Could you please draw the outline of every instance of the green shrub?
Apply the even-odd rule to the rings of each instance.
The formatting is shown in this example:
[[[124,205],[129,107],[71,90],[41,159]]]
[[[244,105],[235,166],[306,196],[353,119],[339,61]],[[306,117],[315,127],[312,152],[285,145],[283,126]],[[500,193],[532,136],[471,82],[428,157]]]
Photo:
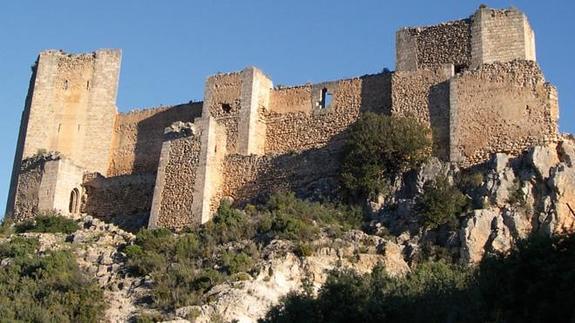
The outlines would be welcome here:
[[[8,236],[13,233],[15,232],[14,225],[13,221],[10,219],[5,217],[2,220],[1,224],[0,222],[0,236]]]
[[[314,250],[313,246],[311,244],[307,243],[300,242],[295,245],[294,254],[299,257],[308,257],[312,255]]]
[[[479,284],[484,301],[490,315],[490,321],[509,322],[575,322],[575,311],[573,307],[575,303],[575,235],[549,237],[536,235],[526,240],[519,242],[512,252],[507,255],[493,255],[484,259],[480,265],[479,274]]]
[[[526,197],[523,191],[521,183],[517,180],[514,180],[513,184],[510,188],[509,186],[507,203],[514,205],[525,207],[527,203]]]
[[[58,215],[51,214],[49,215],[39,215],[33,218],[34,219],[29,219],[15,225],[15,230],[17,233],[30,232],[53,233],[62,233],[69,234],[74,232],[78,230],[79,226],[75,220]]]
[[[86,279],[81,273],[72,254],[68,251],[49,251],[41,255],[36,252],[37,240],[18,237],[0,244],[0,258],[11,257],[10,261],[0,268],[0,312],[2,316],[2,321],[10,322],[14,321],[37,322],[98,322],[103,319],[105,304],[102,290],[93,282]]]
[[[296,241],[309,241],[317,238],[322,228],[340,228],[344,230],[357,229],[361,228],[363,221],[363,214],[358,208],[338,206],[327,203],[318,203],[297,199],[293,193],[276,193],[271,196],[265,206],[265,211],[268,213],[263,215],[266,219],[260,222],[258,232],[266,234],[274,238],[284,239]]]
[[[382,267],[376,267],[371,274],[360,275],[350,270],[336,270],[331,272],[315,299],[308,294],[290,294],[279,304],[271,309],[261,322],[290,322],[302,320],[308,322],[419,322],[472,321],[473,316],[467,314],[464,310],[471,307],[473,299],[463,293],[473,282],[471,273],[463,268],[439,262],[423,264],[403,278],[395,278],[388,276]]]
[[[425,183],[423,194],[416,199],[416,210],[421,217],[424,226],[432,229],[444,224],[450,224],[451,227],[456,227],[458,222],[456,217],[464,210],[468,203],[467,197],[460,192],[456,187],[450,184],[446,176],[439,176],[436,180]]]
[[[24,257],[28,255],[34,254],[35,250],[38,248],[39,244],[38,240],[34,239],[17,236],[6,242],[0,244],[0,258],[11,258]]]
[[[343,187],[349,198],[353,200],[373,198],[379,194],[387,194],[389,181],[401,173],[417,167],[427,159],[431,151],[431,143],[428,129],[413,119],[380,115],[372,113],[364,113],[357,122],[350,127],[349,135],[346,141],[342,162],[341,177]]]
[[[251,256],[243,252],[225,252],[222,256],[222,265],[226,272],[230,275],[241,272],[246,272],[250,270],[254,266],[254,262]]]

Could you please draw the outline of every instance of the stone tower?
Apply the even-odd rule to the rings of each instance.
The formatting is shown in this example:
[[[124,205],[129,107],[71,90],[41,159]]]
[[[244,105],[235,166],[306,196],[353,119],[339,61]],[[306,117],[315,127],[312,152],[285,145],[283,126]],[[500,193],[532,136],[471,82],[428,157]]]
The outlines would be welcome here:
[[[105,173],[108,167],[110,151],[116,113],[116,98],[121,56],[120,50],[101,50],[91,53],[74,55],[55,50],[47,50],[40,54],[34,67],[29,90],[24,108],[15,158],[7,209],[7,213],[12,213],[17,196],[18,180],[23,160],[44,151],[57,151],[71,164],[87,171]],[[50,176],[56,181],[61,177],[56,172]],[[45,194],[40,194],[38,199],[41,206]],[[54,204],[48,203],[45,207],[51,209]],[[66,202],[69,198],[69,190],[66,194]],[[54,194],[45,192],[47,196]],[[54,196],[49,196],[52,201]]]

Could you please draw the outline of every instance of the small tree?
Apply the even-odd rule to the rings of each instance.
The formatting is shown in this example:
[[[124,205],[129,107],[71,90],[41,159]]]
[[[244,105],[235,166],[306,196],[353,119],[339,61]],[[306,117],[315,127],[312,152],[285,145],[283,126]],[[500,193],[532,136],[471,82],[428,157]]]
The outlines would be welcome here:
[[[390,181],[403,172],[417,167],[428,159],[431,149],[430,130],[413,119],[401,117],[386,116],[373,113],[365,113],[356,123],[351,126],[344,150],[342,162],[341,178],[344,189],[352,199],[373,198],[379,194],[388,192]]]
[[[422,218],[423,225],[429,228],[434,228],[447,223],[455,224],[456,220],[456,216],[463,211],[467,205],[468,201],[467,197],[456,187],[450,184],[446,176],[439,176],[436,180],[425,183],[423,194],[417,198],[416,206],[416,210]]]

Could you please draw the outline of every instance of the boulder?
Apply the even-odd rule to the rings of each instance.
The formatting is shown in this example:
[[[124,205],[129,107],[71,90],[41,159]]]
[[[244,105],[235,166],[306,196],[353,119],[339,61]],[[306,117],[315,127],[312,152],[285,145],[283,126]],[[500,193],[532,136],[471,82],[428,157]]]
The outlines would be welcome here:
[[[536,171],[540,178],[544,179],[549,177],[551,169],[559,163],[559,159],[555,145],[549,145],[547,146],[535,146],[529,151],[528,158],[529,161]]]
[[[550,233],[570,233],[575,232],[575,191],[572,189],[575,182],[575,168],[569,168],[566,164],[562,163],[553,171],[549,181],[549,183],[553,190],[551,197],[554,207],[554,211],[551,216],[555,215],[554,221],[550,227],[551,231]]]
[[[466,222],[461,231],[462,242],[461,251],[461,258],[464,263],[478,263],[482,258],[485,250],[484,250],[491,234],[491,229],[493,221],[497,216],[497,213],[491,210],[485,209],[480,210],[474,210],[473,214]]]

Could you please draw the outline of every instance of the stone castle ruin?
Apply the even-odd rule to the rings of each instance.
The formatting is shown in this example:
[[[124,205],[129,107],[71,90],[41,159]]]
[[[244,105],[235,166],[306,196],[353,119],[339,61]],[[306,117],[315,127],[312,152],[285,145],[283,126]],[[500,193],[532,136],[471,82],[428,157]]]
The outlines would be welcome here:
[[[121,56],[120,50],[100,50],[93,53],[74,55],[52,50],[41,52],[35,64],[23,113],[7,209],[8,214],[17,220],[28,218],[42,210],[56,210],[64,214],[86,213],[108,219],[131,217],[150,227],[165,227],[176,230],[210,220],[222,198],[231,198],[238,203],[256,198],[261,194],[278,190],[292,190],[299,194],[324,194],[335,188],[337,180],[338,160],[346,130],[364,112],[413,117],[432,129],[435,156],[465,167],[484,162],[495,152],[517,154],[530,146],[556,140],[558,112],[557,91],[545,79],[536,61],[534,33],[525,15],[517,9],[499,10],[481,7],[469,18],[431,26],[400,29],[396,35],[396,70],[348,79],[286,87],[274,87],[271,79],[257,68],[249,67],[241,71],[211,76],[206,83],[203,102],[118,113],[115,104]]]

